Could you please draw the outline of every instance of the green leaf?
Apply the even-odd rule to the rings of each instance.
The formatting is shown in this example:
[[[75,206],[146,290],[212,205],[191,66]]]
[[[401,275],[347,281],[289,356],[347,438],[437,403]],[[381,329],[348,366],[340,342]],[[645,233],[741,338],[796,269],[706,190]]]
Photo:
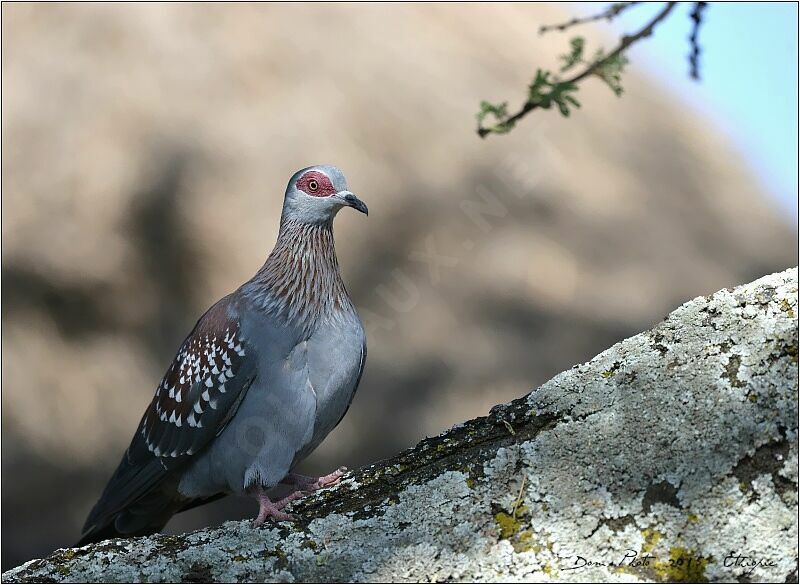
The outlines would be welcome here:
[[[499,104],[493,104],[485,100],[480,102],[479,112],[475,116],[480,127],[487,115],[492,115],[498,122],[502,122],[508,115],[507,110],[507,101]]]
[[[559,57],[563,64],[560,69],[562,73],[568,70],[577,64],[583,61],[583,52],[585,44],[585,41],[583,37],[575,37],[570,40],[571,49],[569,53],[560,55]]]
[[[618,97],[623,93],[622,80],[622,75],[625,67],[629,62],[627,58],[621,54],[615,56],[610,59],[605,59],[603,50],[599,49],[595,56],[595,62],[602,62],[600,66],[595,70],[594,74],[601,78],[612,90]]]
[[[552,90],[553,84],[548,80],[550,73],[538,68],[534,80],[529,87],[528,102],[544,108],[550,107],[547,99]]]
[[[507,110],[507,101],[496,105],[486,101],[481,101],[479,111],[476,115],[479,130],[489,133],[503,134],[508,132],[514,127],[514,123],[507,120],[509,116]],[[489,115],[493,116],[496,122],[495,124],[487,127],[482,126],[485,119]]]

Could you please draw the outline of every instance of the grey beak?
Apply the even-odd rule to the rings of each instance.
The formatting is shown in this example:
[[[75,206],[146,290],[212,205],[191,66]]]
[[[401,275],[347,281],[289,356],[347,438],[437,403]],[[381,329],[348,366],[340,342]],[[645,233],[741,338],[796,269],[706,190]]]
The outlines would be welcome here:
[[[358,198],[352,193],[348,191],[343,191],[336,194],[342,200],[344,204],[353,208],[367,215],[368,215],[368,208],[366,204]]]

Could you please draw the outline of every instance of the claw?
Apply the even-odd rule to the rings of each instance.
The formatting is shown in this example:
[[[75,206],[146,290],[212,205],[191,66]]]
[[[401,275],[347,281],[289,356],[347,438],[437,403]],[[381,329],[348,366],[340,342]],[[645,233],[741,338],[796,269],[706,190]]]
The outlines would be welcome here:
[[[295,486],[296,489],[306,493],[310,493],[324,488],[331,487],[339,483],[341,479],[347,471],[346,467],[342,466],[333,472],[325,476],[315,477],[306,476],[293,473],[288,474],[281,482]]]
[[[308,494],[318,490],[334,486],[339,483],[348,469],[342,466],[330,474],[318,477],[311,477],[290,473],[281,481],[295,486],[296,490],[280,500],[273,502],[268,498],[264,489],[259,486],[254,488],[252,493],[259,503],[259,515],[250,523],[253,528],[261,526],[270,518],[276,521],[294,521],[294,516],[282,511],[289,503]]]
[[[314,485],[316,489],[320,489],[333,486],[339,483],[346,472],[347,471],[346,467],[341,466],[335,471],[325,476],[322,476],[318,478]]]
[[[267,519],[271,518],[278,522],[285,521],[294,522],[294,516],[282,511],[290,502],[303,496],[303,493],[298,491],[292,493],[274,503],[269,499],[263,489],[257,488],[255,496],[259,502],[259,515],[251,522],[251,527],[255,528],[264,524]]]
[[[267,519],[271,518],[278,522],[286,521],[290,522],[294,522],[294,516],[276,509],[264,508],[262,507],[259,512],[258,516],[251,522],[251,527],[256,528],[261,526],[265,523]]]

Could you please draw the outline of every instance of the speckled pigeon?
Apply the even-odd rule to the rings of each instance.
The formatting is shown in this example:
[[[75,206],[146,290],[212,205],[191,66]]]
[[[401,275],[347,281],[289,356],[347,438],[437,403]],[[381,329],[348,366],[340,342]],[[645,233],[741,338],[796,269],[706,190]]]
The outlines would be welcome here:
[[[367,206],[348,190],[344,174],[333,166],[314,166],[296,172],[286,189],[277,243],[262,268],[234,292],[218,301],[201,317],[180,348],[155,393],[124,456],[84,526],[80,545],[109,538],[152,534],[162,529],[172,515],[228,494],[247,494],[257,499],[260,507],[255,526],[270,518],[280,521],[292,518],[281,509],[299,496],[340,481],[342,469],[321,477],[307,477],[292,473],[296,465],[314,450],[344,417],[359,383],[366,359],[365,331],[341,278],[335,252],[332,225],[335,214],[345,205],[367,214]],[[271,501],[266,492],[281,482],[293,486],[293,491],[280,501]]]

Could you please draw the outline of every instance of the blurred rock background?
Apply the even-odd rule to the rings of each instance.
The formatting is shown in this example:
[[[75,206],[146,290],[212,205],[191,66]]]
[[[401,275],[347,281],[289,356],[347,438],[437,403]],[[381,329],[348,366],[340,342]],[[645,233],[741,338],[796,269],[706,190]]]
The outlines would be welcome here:
[[[367,323],[371,353],[359,393],[345,421],[302,468],[311,472],[372,462],[522,394],[554,374],[655,323],[683,301],[796,264],[796,227],[760,190],[741,160],[710,126],[634,65],[621,100],[595,80],[581,90],[584,108],[567,121],[552,112],[536,112],[508,136],[479,140],[473,130],[479,99],[519,101],[535,66],[552,64],[566,45],[565,37],[535,35],[539,25],[564,18],[560,8],[544,5],[377,5],[3,4],[2,345],[2,568],[74,543],[88,511],[118,461],[156,385],[182,339],[206,307],[253,274],[273,245],[285,182],[297,168],[327,162],[344,168],[353,190],[370,205],[370,218],[345,212],[337,220],[339,258],[349,290]],[[229,498],[174,518],[168,529],[178,531],[254,514],[254,503]]]

